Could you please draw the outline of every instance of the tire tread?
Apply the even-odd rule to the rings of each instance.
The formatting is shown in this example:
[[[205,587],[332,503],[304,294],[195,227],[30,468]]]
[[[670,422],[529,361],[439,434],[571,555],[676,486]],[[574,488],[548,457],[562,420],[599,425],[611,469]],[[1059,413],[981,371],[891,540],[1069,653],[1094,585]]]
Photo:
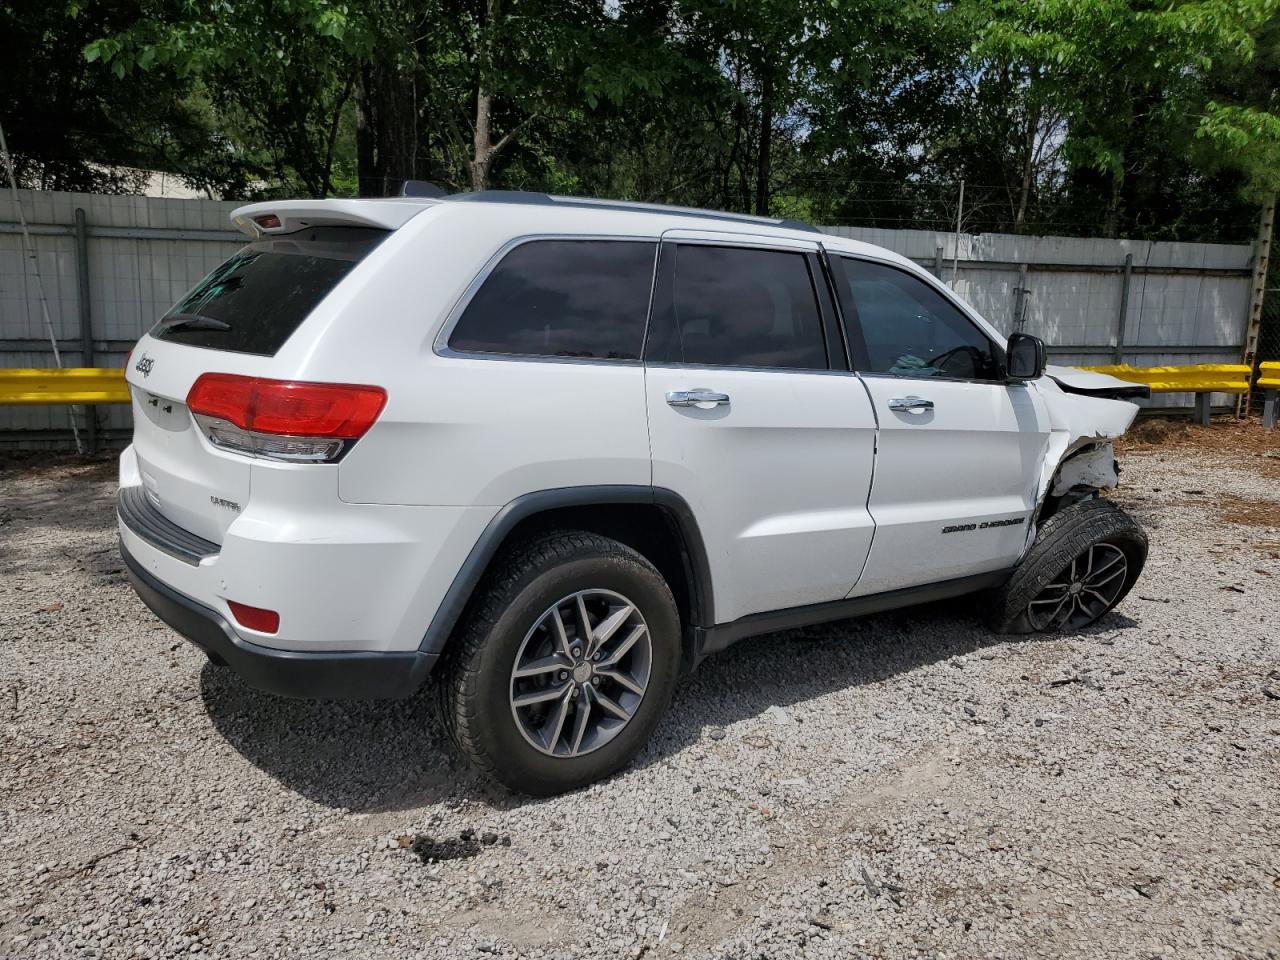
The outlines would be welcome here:
[[[1035,633],[1022,620],[1027,604],[1039,594],[1048,583],[1091,545],[1105,541],[1121,547],[1129,557],[1131,570],[1128,581],[1108,611],[1121,602],[1139,576],[1147,553],[1147,536],[1136,520],[1109,500],[1096,498],[1073,504],[1057,512],[1042,524],[1031,547],[1006,584],[997,590],[991,612],[991,626],[998,633]]]
[[[500,617],[524,586],[543,571],[587,556],[635,566],[661,583],[673,608],[676,603],[658,569],[643,555],[620,542],[594,533],[575,530],[552,530],[517,541],[502,551],[487,571],[461,619],[458,631],[447,646],[437,691],[439,712],[448,736],[460,752],[488,779],[503,781],[492,756],[480,746],[476,725],[483,722],[478,710],[481,655]]]

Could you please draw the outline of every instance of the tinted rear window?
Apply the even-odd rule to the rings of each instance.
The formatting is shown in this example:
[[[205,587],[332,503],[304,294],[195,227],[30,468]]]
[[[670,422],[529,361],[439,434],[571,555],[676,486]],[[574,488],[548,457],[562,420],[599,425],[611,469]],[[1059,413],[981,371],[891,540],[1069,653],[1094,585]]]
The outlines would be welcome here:
[[[453,350],[517,355],[622,360],[639,360],[644,336],[656,250],[655,242],[598,240],[543,240],[524,243],[509,252],[488,276],[465,309],[448,341]]]
[[[157,323],[151,334],[158,339],[232,352],[273,356],[320,302],[389,232],[370,228],[320,227],[253,241],[207,276]]]
[[[673,244],[670,253],[664,248],[664,275],[654,312],[654,326],[647,359],[656,362],[796,369],[827,369],[828,363],[821,318],[806,254],[798,252],[691,244]]]

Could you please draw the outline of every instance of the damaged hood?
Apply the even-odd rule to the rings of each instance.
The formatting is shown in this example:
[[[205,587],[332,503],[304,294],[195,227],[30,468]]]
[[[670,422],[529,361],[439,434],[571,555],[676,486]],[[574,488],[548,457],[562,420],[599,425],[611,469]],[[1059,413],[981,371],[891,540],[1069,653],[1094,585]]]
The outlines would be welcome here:
[[[1121,398],[1110,391],[1136,387],[1145,390],[1142,386],[1104,375],[1062,367],[1048,367],[1045,376],[1034,382],[1044,400],[1050,420],[1052,433],[1059,442],[1066,440],[1064,451],[1077,447],[1083,442],[1111,439],[1121,436],[1133,422],[1140,408],[1136,404]],[[1081,383],[1095,381],[1091,387],[1078,387],[1070,383],[1063,383],[1055,374],[1061,370],[1068,381],[1079,377]]]
[[[1053,380],[1063,391],[1089,396],[1118,399],[1147,398],[1151,395],[1149,387],[1120,379],[1113,376],[1066,366],[1048,365],[1045,369],[1045,376]]]

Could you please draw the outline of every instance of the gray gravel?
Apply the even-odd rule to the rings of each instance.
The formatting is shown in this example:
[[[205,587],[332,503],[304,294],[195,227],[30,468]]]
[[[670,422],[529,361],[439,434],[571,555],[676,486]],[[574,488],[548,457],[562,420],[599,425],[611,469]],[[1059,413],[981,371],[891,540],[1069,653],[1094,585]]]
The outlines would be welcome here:
[[[1122,499],[1150,529],[1153,557],[1135,593],[1096,629],[1074,638],[1030,642],[993,638],[977,624],[972,603],[955,603],[750,641],[709,662],[683,686],[655,741],[631,771],[570,797],[522,802],[478,783],[444,746],[426,698],[398,704],[318,704],[255,694],[186,645],[149,615],[125,583],[114,548],[112,464],[11,463],[0,474],[0,955],[80,956],[661,957],[1276,957],[1280,941],[1280,482],[1234,457],[1235,466],[1186,451],[1128,457]],[[1251,509],[1248,526],[1220,519],[1226,502]]]

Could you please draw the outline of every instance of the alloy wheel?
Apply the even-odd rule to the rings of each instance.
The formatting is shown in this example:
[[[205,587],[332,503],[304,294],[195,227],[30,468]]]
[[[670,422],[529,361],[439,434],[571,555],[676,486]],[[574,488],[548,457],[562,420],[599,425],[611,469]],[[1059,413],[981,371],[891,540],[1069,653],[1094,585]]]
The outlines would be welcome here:
[[[544,754],[562,758],[582,756],[604,746],[626,727],[644,698],[652,666],[652,646],[648,627],[637,606],[619,593],[601,589],[588,589],[566,596],[547,609],[526,634],[515,659],[510,682],[510,704],[517,726],[527,742]]]
[[[1026,616],[1033,630],[1040,631],[1083,628],[1103,615],[1118,600],[1127,582],[1128,562],[1123,551],[1110,543],[1096,543],[1078,556],[1027,605]]]

